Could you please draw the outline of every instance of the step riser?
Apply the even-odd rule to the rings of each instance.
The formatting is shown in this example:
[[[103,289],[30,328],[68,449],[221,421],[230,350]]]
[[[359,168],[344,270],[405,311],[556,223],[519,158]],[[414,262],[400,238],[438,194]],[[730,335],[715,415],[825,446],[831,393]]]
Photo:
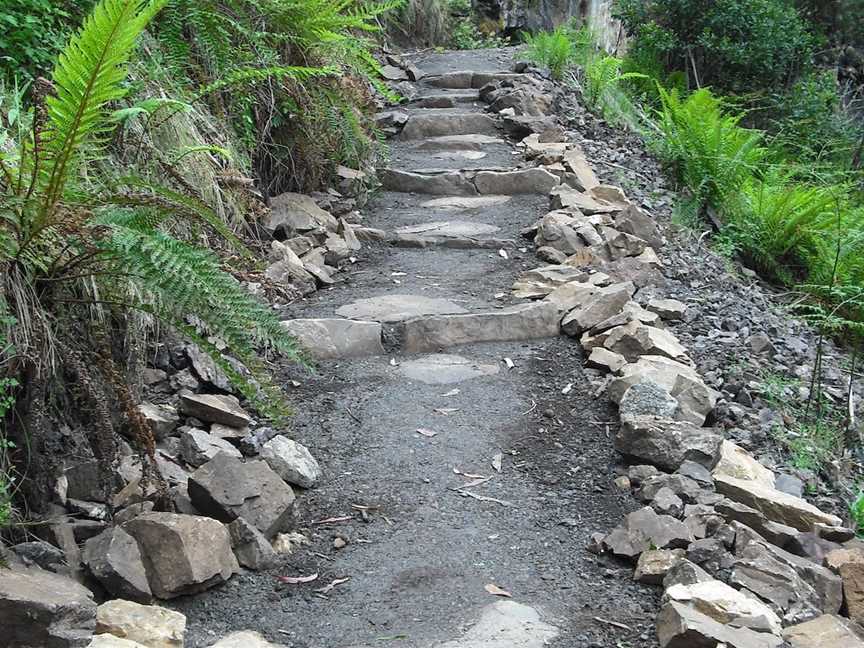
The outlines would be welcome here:
[[[487,115],[479,114],[451,114],[414,115],[410,117],[399,136],[403,140],[414,140],[432,137],[468,135],[477,135],[498,136],[499,132],[493,119]]]

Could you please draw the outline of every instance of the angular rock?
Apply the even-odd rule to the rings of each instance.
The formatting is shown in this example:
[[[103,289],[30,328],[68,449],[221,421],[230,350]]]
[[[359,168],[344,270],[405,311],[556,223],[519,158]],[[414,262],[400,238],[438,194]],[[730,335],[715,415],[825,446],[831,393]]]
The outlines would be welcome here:
[[[596,200],[588,194],[577,191],[565,185],[560,185],[550,191],[551,205],[553,209],[575,209],[586,215],[609,213],[616,212],[621,210],[621,206],[613,206],[601,201]]]
[[[681,549],[673,550],[649,550],[642,553],[639,557],[634,574],[634,580],[644,583],[658,585],[663,583],[665,577],[669,572],[673,568],[684,558],[684,551]]]
[[[638,257],[647,248],[647,243],[641,239],[609,227],[602,227],[602,236],[605,241],[609,259],[613,261],[629,257]]]
[[[600,288],[587,282],[575,280],[559,286],[552,291],[545,297],[544,301],[555,305],[559,313],[562,314],[586,308],[590,305]]]
[[[331,231],[337,231],[338,221],[328,212],[320,208],[310,196],[288,192],[270,199],[271,213],[264,219],[263,226],[270,233],[279,238],[290,238],[297,232],[304,232],[323,227]]]
[[[773,544],[781,548],[786,548],[799,532],[795,528],[767,520],[764,515],[755,509],[740,503],[726,498],[715,505],[715,510],[728,522],[738,522],[749,527]]]
[[[288,648],[282,644],[276,644],[268,642],[263,636],[256,632],[247,630],[233,633],[225,637],[214,644],[209,648]]]
[[[667,589],[664,596],[669,600],[685,604],[720,623],[739,628],[748,628],[754,631],[779,635],[781,628],[780,618],[766,605],[754,597],[748,596],[718,580],[712,580],[688,585],[678,584]]]
[[[285,482],[305,488],[312,488],[317,482],[321,475],[321,468],[306,446],[296,442],[283,436],[277,436],[263,445],[260,456]]]
[[[149,648],[149,647],[134,641],[119,638],[109,634],[101,634],[93,637],[87,648]]]
[[[381,342],[382,334],[382,323],[331,318],[329,319],[300,319],[283,321],[282,324],[311,358],[318,360],[381,355],[385,352]]]
[[[864,624],[864,549],[860,548],[836,549],[828,554],[825,559],[826,566],[839,575],[842,579],[844,596],[847,611],[850,618],[860,624]]]
[[[17,544],[12,546],[12,550],[19,559],[28,567],[35,565],[43,569],[56,573],[62,573],[67,564],[64,551],[57,547],[47,542],[40,540],[36,540]],[[0,556],[2,556],[2,549],[0,549]]]
[[[836,615],[823,615],[806,622],[783,629],[782,635],[791,648],[864,648],[864,631],[860,626],[849,620]]]
[[[82,557],[90,572],[111,595],[143,603],[148,603],[153,599],[139,548],[136,540],[120,527],[112,527],[86,542]]]
[[[233,387],[225,373],[222,370],[207,353],[203,352],[197,345],[190,344],[185,347],[186,354],[189,359],[196,374],[201,380],[210,384],[220,390],[229,392],[233,391]],[[290,250],[286,250],[286,254],[290,254]],[[276,240],[271,243],[278,243]]]
[[[509,171],[478,171],[474,178],[474,184],[480,194],[485,195],[542,194],[546,194],[559,183],[557,177],[542,168],[532,168]]]
[[[587,361],[587,366],[601,369],[612,373],[616,373],[624,367],[627,363],[626,359],[619,354],[613,352],[601,347],[596,347],[592,349]]]
[[[635,286],[628,282],[611,285],[603,288],[598,288],[585,305],[574,309],[565,316],[561,324],[562,329],[567,335],[578,336],[605,320],[619,313],[635,291]]]
[[[609,331],[604,344],[606,348],[622,355],[631,362],[636,362],[642,356],[664,356],[676,361],[685,362],[689,361],[686,350],[674,335],[665,330],[645,325],[640,322],[632,322],[626,325],[614,328]]]
[[[96,624],[96,605],[89,590],[72,580],[37,568],[15,568],[9,569],[0,568],[0,627],[4,644],[11,647],[34,648],[82,648],[88,645]]]
[[[195,516],[160,512],[141,515],[127,522],[122,528],[138,542],[151,590],[156,597],[166,599],[202,591],[227,581],[239,568],[231,550],[229,534],[224,525],[213,519]]]
[[[775,474],[755,459],[745,450],[728,440],[723,442],[720,459],[713,472],[715,476],[722,475],[741,480],[755,481],[770,489],[775,487]]]
[[[381,172],[380,179],[385,190],[414,193],[453,196],[473,196],[478,194],[476,187],[461,171],[444,171],[436,173],[416,173],[387,168]]]
[[[251,416],[240,407],[238,399],[227,395],[201,394],[180,394],[180,408],[183,413],[209,423],[215,423],[233,427],[247,427],[251,422]]]
[[[647,379],[628,388],[624,393],[619,404],[619,415],[622,420],[640,416],[652,416],[669,419],[673,419],[678,408],[678,401],[661,386],[653,381]]]
[[[647,310],[658,314],[663,320],[679,320],[683,318],[687,308],[686,304],[674,299],[663,299],[655,298],[650,300],[647,305]]]
[[[572,215],[554,211],[545,215],[540,221],[534,241],[538,249],[547,248],[552,248],[566,255],[572,255],[584,249],[587,245],[577,230],[578,222]]]
[[[190,475],[188,484],[189,496],[196,509],[226,523],[242,517],[268,537],[289,529],[293,518],[295,497],[291,488],[263,461],[243,461],[222,453]]]
[[[234,554],[241,566],[254,570],[268,569],[276,563],[276,554],[273,548],[261,532],[241,517],[227,525]]]
[[[465,309],[448,300],[439,298],[432,298],[420,295],[398,294],[386,294],[378,297],[359,299],[337,309],[336,313],[342,317],[352,319],[391,323],[397,322],[423,315],[465,313]]]
[[[736,628],[719,623],[710,617],[684,604],[671,601],[663,606],[657,620],[657,634],[661,648],[717,648],[721,646],[728,648],[779,648],[783,642],[779,637],[742,628]]]
[[[144,418],[153,433],[154,437],[158,440],[170,435],[179,424],[179,417],[175,409],[166,405],[159,405],[147,402],[139,404],[138,409]]]
[[[757,510],[769,520],[790,526],[802,531],[809,531],[815,523],[838,525],[843,522],[834,515],[825,513],[804,500],[781,492],[756,481],[739,479],[714,472],[715,486],[718,492],[732,500]]]
[[[151,648],[183,648],[186,625],[186,618],[183,614],[154,605],[143,605],[129,601],[118,599],[105,602],[97,608],[97,634],[108,634],[135,642]]]
[[[633,558],[650,549],[666,549],[685,548],[693,539],[689,531],[683,523],[672,517],[658,515],[651,507],[645,507],[627,515],[624,521],[603,539],[603,546],[616,555],[629,558]]]
[[[573,181],[572,186],[576,189],[583,192],[589,190],[595,186],[599,185],[599,181],[588,163],[582,150],[578,145],[570,143],[571,150],[565,152],[563,158],[565,166],[570,170],[573,176]]]
[[[702,568],[688,560],[683,558],[672,565],[663,579],[663,586],[665,590],[675,585],[680,584],[688,585],[696,583],[705,582],[713,580],[712,576]]]
[[[616,450],[627,456],[671,472],[676,470],[685,460],[693,461],[708,468],[714,467],[718,459],[722,437],[710,428],[700,428],[689,423],[650,416],[635,416],[623,421],[614,439],[614,446]]]
[[[229,442],[223,439],[197,428],[186,428],[180,435],[182,457],[188,464],[196,468],[208,462],[221,452],[226,453],[231,456],[238,457],[242,456],[239,450]]]
[[[436,137],[478,134],[492,136],[499,135],[495,120],[489,116],[481,113],[458,113],[446,112],[439,114],[433,112],[432,114],[413,113],[401,131],[400,138],[404,140],[424,139],[430,137]]]
[[[667,515],[678,518],[682,515],[684,508],[683,501],[668,487],[662,487],[655,495],[651,503],[651,507],[659,514],[663,515]]]
[[[663,239],[655,222],[645,211],[633,205],[629,205],[622,211],[615,215],[614,220],[614,225],[616,229],[645,241],[653,248],[660,249],[663,244]]]
[[[403,350],[410,353],[417,352],[435,351],[441,348],[471,343],[532,339],[557,336],[559,331],[559,321],[558,310],[554,305],[543,302],[507,307],[496,311],[451,315],[440,315],[415,318],[403,323]]]

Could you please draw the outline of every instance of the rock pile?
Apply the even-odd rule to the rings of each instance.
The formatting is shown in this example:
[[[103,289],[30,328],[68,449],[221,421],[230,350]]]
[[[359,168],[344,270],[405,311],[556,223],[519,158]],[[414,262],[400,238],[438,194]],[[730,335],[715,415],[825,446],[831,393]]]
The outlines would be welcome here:
[[[665,588],[656,631],[662,648],[713,648],[719,644],[735,648],[771,648],[788,644],[795,648],[864,647],[864,545],[836,518],[800,497],[778,489],[775,474],[709,424],[720,394],[707,385],[672,328],[686,316],[686,304],[663,296],[664,266],[659,256],[664,240],[651,215],[628,199],[620,188],[599,183],[579,146],[566,142],[544,116],[522,119],[533,126],[522,141],[526,157],[559,180],[549,193],[551,211],[523,233],[547,265],[523,273],[513,285],[513,296],[555,304],[563,332],[580,340],[591,366],[606,373],[605,390],[619,408],[621,423],[613,444],[632,466],[619,483],[644,504],[608,534],[595,534],[589,548],[635,562],[634,579]],[[509,79],[481,89],[480,95],[497,111],[524,95],[517,80]]]

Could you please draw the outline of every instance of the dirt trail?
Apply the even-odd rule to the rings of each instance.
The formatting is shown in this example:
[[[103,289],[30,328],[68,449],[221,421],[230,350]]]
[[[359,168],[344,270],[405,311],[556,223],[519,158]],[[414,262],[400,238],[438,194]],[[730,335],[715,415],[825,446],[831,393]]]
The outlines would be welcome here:
[[[585,375],[578,343],[564,336],[538,340],[486,343],[446,349],[444,354],[405,354],[395,350],[383,356],[322,362],[316,374],[285,375],[301,384],[291,392],[298,409],[291,436],[310,447],[326,472],[320,486],[302,495],[298,530],[312,539],[271,572],[244,572],[222,587],[173,604],[188,616],[187,646],[198,648],[233,630],[255,629],[275,642],[298,648],[481,646],[550,646],[573,647],[652,646],[657,593],[631,581],[631,570],[584,551],[589,534],[614,527],[635,503],[612,486],[616,457],[610,439],[617,418],[604,397],[595,397]],[[296,317],[337,317],[336,310],[360,299],[397,294],[442,299],[466,311],[494,311],[510,303],[509,289],[516,274],[540,264],[532,251],[509,246],[506,259],[496,249],[443,247],[405,248],[376,243],[364,247],[346,282],[296,305]],[[444,210],[424,204],[444,196],[382,191],[364,209],[364,226],[385,229],[455,221],[488,225],[480,235],[519,241],[519,231],[547,211],[546,195],[523,195],[470,209]],[[394,139],[390,166],[401,169],[513,167],[520,159],[507,144],[491,144],[484,159],[425,149],[415,140]],[[460,70],[505,71],[510,68],[509,52],[427,54],[415,61],[428,75]],[[280,585],[274,576],[319,575],[311,585]],[[483,114],[480,102],[461,103],[439,114]],[[511,593],[513,605],[485,591],[491,583]],[[463,94],[467,91],[435,89],[421,83],[421,95]],[[324,595],[313,591],[341,578],[351,578]],[[491,478],[466,490],[480,499],[457,491],[481,479]],[[344,549],[333,548],[337,535],[349,542]],[[346,516],[351,520],[320,524],[321,520]],[[410,109],[413,114],[434,114],[436,109]],[[483,617],[466,637],[463,631]]]

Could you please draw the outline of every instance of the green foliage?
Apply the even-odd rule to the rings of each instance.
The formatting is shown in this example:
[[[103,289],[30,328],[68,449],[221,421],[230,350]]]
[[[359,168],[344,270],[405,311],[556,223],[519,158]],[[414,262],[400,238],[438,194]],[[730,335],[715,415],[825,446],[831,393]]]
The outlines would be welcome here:
[[[624,61],[612,56],[603,56],[589,60],[584,69],[584,89],[583,96],[589,107],[599,111],[608,119],[614,122],[620,121],[633,112],[632,104],[619,85],[624,81],[646,79],[645,75],[635,72],[620,72]],[[630,122],[635,121],[631,115]]]
[[[849,505],[850,518],[859,537],[864,538],[864,491],[860,491],[858,495]]]
[[[17,155],[4,154],[0,161],[0,264],[4,281],[0,294],[7,295],[19,325],[9,330],[20,339],[19,352],[31,361],[50,367],[54,340],[59,349],[80,348],[83,340],[66,338],[59,323],[73,311],[99,306],[120,313],[143,312],[167,321],[203,345],[237,385],[267,415],[276,417],[285,411],[257,356],[258,349],[270,349],[296,358],[294,344],[272,313],[253,299],[231,275],[222,271],[214,254],[174,238],[169,232],[173,223],[194,214],[218,232],[224,232],[218,221],[203,206],[172,191],[129,179],[111,187],[93,165],[102,156],[118,122],[111,119],[110,106],[126,93],[126,67],[141,33],[166,0],[101,0],[57,60],[51,89],[36,87],[33,127],[20,141]],[[204,337],[216,337],[228,345],[228,351],[251,372],[251,381],[232,368]],[[102,317],[87,321],[96,327]],[[197,329],[187,323],[193,316]]]
[[[810,65],[816,43],[805,22],[786,0],[723,0],[707,3],[696,0],[617,0],[616,14],[635,43],[634,48],[641,53],[649,52],[665,66],[666,71],[685,70],[691,77],[691,87],[698,85],[741,92],[781,85]]]
[[[560,80],[571,66],[586,61],[582,58],[576,35],[568,26],[560,26],[550,32],[543,31],[525,36],[525,47],[523,54],[527,59],[549,69],[554,79]]]
[[[657,113],[656,125],[659,135],[651,144],[663,160],[670,164],[678,178],[692,193],[700,206],[709,205],[720,206],[753,174],[766,159],[767,151],[762,144],[763,140],[761,132],[743,128],[739,124],[742,115],[730,115],[724,111],[722,102],[707,89],[699,90],[682,99],[678,91],[660,88],[661,106]]]
[[[6,438],[5,429],[5,423],[6,417],[13,407],[15,402],[15,390],[19,386],[17,379],[9,375],[11,368],[11,362],[15,355],[15,348],[9,339],[5,336],[5,331],[16,324],[16,320],[9,315],[4,302],[0,299],[0,531],[9,524],[12,517],[12,494],[15,480],[8,457],[8,451],[15,446]],[[0,567],[2,567],[2,551],[0,551]]]

